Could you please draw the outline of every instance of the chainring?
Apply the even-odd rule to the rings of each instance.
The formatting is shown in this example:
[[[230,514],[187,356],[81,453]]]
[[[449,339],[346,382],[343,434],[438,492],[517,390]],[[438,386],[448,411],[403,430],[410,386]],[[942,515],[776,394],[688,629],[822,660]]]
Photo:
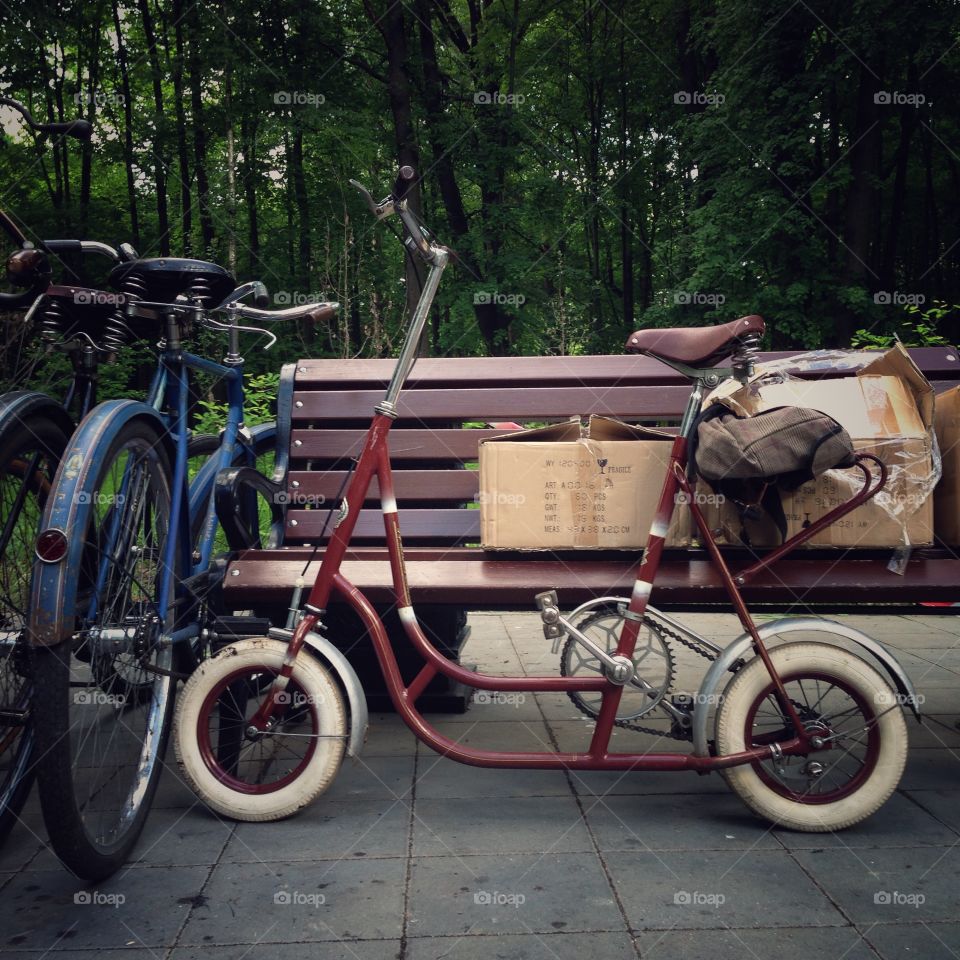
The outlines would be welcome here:
[[[646,649],[652,649],[651,644],[655,641],[659,646],[666,664],[663,682],[644,709],[622,716],[618,715],[614,721],[614,726],[660,737],[686,741],[693,737],[688,730],[681,731],[672,723],[670,731],[646,726],[637,722],[639,718],[648,716],[672,691],[672,686],[675,675],[675,660],[671,642],[675,642],[687,647],[711,662],[716,656],[645,614],[641,623],[650,631],[651,639]],[[602,619],[609,618],[615,621],[606,632],[608,636],[607,649],[615,649],[624,618],[617,608],[607,606],[596,610],[575,626],[582,632]],[[581,648],[574,638],[569,636],[562,651],[560,668],[562,676],[573,676],[567,661],[576,648]],[[596,720],[598,713],[583,697],[580,691],[569,691],[568,696],[580,712]],[[635,649],[634,666],[643,667],[637,662]],[[578,656],[581,663],[585,664],[584,657]],[[594,660],[597,665],[595,671],[600,672],[598,663]]]

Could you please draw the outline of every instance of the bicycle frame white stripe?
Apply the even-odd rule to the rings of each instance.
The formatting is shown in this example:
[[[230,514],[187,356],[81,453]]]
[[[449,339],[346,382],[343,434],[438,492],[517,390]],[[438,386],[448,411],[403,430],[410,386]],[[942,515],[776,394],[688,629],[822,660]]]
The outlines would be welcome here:
[[[664,539],[666,538],[668,530],[668,523],[657,519],[652,525],[650,529],[650,535]]]
[[[381,508],[383,513],[397,513],[397,504],[394,496],[382,495],[381,498]]]
[[[398,615],[402,623],[417,624],[417,619],[413,606],[398,606]]]
[[[633,599],[649,598],[652,590],[652,584],[649,582],[641,580],[636,580],[633,588],[632,595]]]

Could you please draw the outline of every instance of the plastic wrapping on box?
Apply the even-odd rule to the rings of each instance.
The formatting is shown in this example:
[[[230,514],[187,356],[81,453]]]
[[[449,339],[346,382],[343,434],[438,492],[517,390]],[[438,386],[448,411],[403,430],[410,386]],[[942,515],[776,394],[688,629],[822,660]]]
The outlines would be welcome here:
[[[941,475],[941,460],[934,429],[933,390],[900,344],[886,352],[817,350],[761,364],[745,389],[735,381],[728,381],[707,398],[707,402],[722,402],[738,413],[748,415],[781,402],[811,407],[832,415],[848,429],[858,452],[870,453],[882,459],[888,471],[886,484],[871,501],[846,516],[863,523],[872,509],[874,517],[887,518],[896,526],[889,530],[878,521],[873,523],[868,537],[858,544],[854,520],[848,521],[853,529],[833,531],[831,546],[890,546],[896,548],[889,569],[901,573],[912,547],[932,542],[932,492]],[[802,505],[826,511],[855,495],[864,483],[860,469],[827,471],[812,485],[804,487],[797,497],[807,496]],[[845,387],[838,387],[836,379],[807,379],[820,372],[845,373]],[[856,403],[844,405],[843,395],[856,379]]]

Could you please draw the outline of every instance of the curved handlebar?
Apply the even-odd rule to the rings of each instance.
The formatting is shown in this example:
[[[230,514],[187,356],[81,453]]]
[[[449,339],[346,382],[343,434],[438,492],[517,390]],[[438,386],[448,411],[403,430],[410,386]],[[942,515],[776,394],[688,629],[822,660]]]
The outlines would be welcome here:
[[[74,137],[81,140],[89,140],[94,129],[88,120],[82,119],[61,122],[41,123],[34,119],[25,105],[10,97],[0,96],[0,105],[8,106],[19,112],[28,125],[37,132],[60,134]]]
[[[278,310],[265,310],[249,306],[240,306],[237,312],[238,316],[248,320],[269,321],[293,321],[303,319],[308,319],[317,324],[325,322],[334,317],[340,307],[340,303],[331,301],[324,303],[310,303]]]
[[[122,257],[119,251],[109,245],[98,241],[93,241],[66,239],[43,240],[41,246],[53,254],[64,253],[95,254],[101,255],[115,262],[120,262]]]
[[[39,132],[61,134],[74,137],[79,140],[87,141],[91,138],[93,130],[92,124],[83,118],[70,121],[40,124],[30,124]]]
[[[405,165],[400,168],[391,194],[379,203],[375,202],[367,189],[355,179],[349,181],[364,197],[373,214],[378,220],[385,219],[395,212],[399,216],[403,224],[405,237],[404,244],[407,248],[415,252],[428,264],[437,264],[439,253],[447,248],[434,247],[429,238],[429,234],[421,226],[408,206],[406,195],[417,180],[417,175],[413,166]]]
[[[15,310],[28,306],[32,303],[48,289],[49,283],[49,277],[37,282],[29,289],[21,293],[0,293],[0,309]]]

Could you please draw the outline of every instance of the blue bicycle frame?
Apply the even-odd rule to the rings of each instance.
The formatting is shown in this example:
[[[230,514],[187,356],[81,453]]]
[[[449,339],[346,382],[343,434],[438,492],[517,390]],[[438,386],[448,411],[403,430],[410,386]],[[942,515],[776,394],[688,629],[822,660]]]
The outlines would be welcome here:
[[[173,464],[169,531],[164,544],[163,569],[185,571],[184,580],[207,570],[216,542],[217,523],[212,492],[217,472],[235,465],[255,465],[256,444],[267,444],[275,434],[274,424],[262,425],[244,437],[243,412],[243,360],[231,351],[225,363],[219,363],[182,351],[176,324],[173,320],[145,403],[133,401],[107,401],[93,410],[71,438],[64,460],[74,458],[85,467],[76,470],[74,491],[83,489],[87,468],[101,456],[105,456],[118,432],[132,419],[151,421],[164,442]],[[42,645],[54,644],[72,632],[76,608],[75,580],[66,573],[82,560],[83,538],[69,537],[68,553],[63,562],[39,565],[35,576],[33,642]],[[227,413],[219,447],[188,484],[188,417],[190,369],[221,377],[227,390]],[[68,491],[59,504],[53,504],[44,526],[65,531],[85,529],[91,506]],[[163,577],[158,587],[156,614],[165,628],[165,642],[181,642],[198,636],[200,627],[197,623],[171,634],[167,617],[178,592],[173,577]],[[81,618],[93,623],[98,614],[98,605],[107,577],[107,565],[100,564],[95,590]],[[121,527],[121,513],[117,510],[104,533],[101,555],[113,557]],[[134,464],[128,464],[118,493],[126,498]],[[203,510],[203,523],[196,541],[192,538],[193,519]]]

